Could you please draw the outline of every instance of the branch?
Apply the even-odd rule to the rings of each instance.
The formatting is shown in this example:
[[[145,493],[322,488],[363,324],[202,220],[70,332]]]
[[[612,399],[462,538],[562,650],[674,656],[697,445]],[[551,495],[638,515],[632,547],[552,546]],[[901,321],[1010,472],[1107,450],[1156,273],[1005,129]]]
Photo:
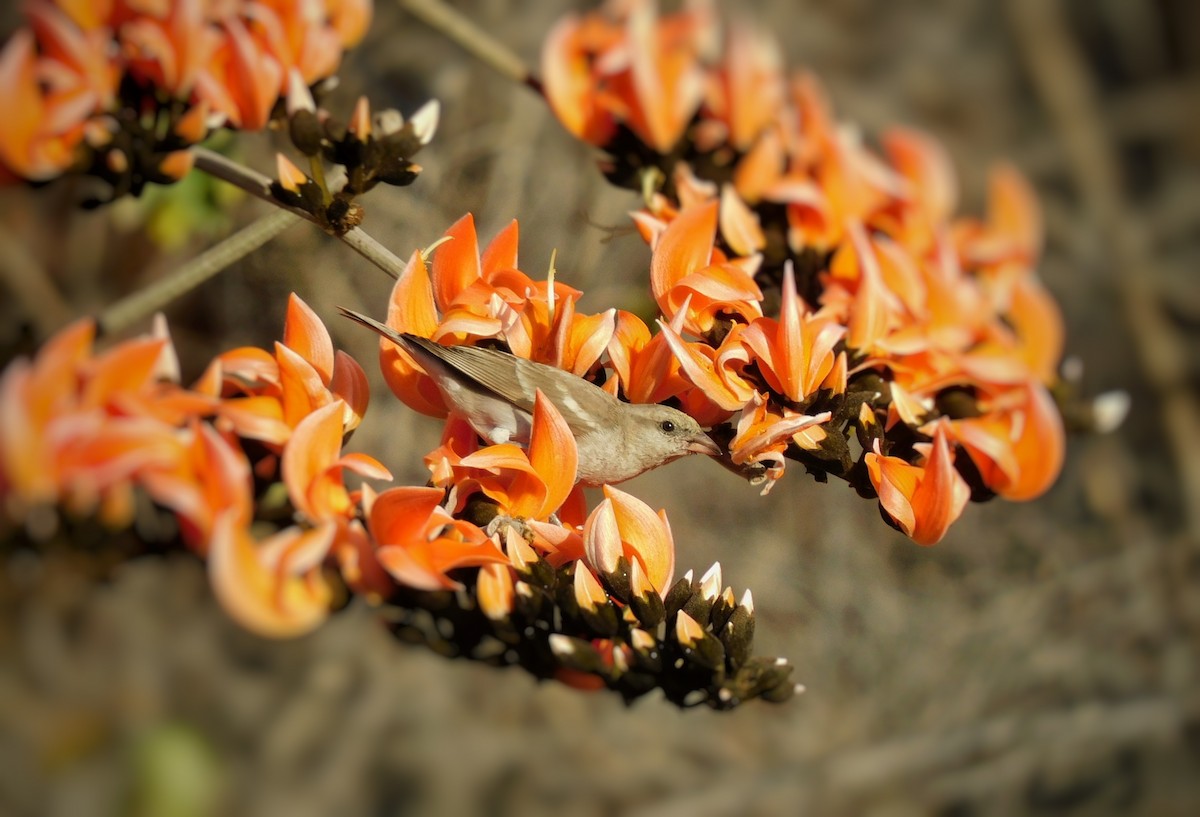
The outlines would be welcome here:
[[[110,306],[97,319],[97,330],[100,335],[119,333],[163,308],[167,304],[190,291],[232,264],[260,247],[300,221],[292,212],[274,211],[252,223],[191,259],[168,276]]]
[[[195,167],[232,184],[249,193],[312,223],[316,223],[310,214],[301,209],[288,206],[278,201],[271,193],[271,178],[211,150],[201,147],[194,147]],[[336,236],[369,261],[394,279],[399,278],[406,265],[402,260],[360,228],[354,227],[342,235]]]
[[[74,312],[60,294],[44,268],[30,251],[26,244],[21,241],[6,227],[0,225],[0,276],[31,321],[39,338],[45,338],[72,319]]]
[[[399,6],[444,35],[473,56],[503,76],[516,82],[526,85],[538,93],[542,93],[541,83],[521,58],[505,45],[495,39],[464,15],[439,0],[398,0]]]

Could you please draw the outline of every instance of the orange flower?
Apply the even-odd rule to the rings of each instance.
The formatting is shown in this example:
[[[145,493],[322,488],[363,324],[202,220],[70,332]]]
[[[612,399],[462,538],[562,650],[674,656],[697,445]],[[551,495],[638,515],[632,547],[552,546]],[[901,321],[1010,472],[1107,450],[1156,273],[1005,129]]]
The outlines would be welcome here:
[[[704,91],[704,76],[698,61],[716,35],[711,9],[698,4],[659,19],[651,0],[611,3],[605,12],[562,19],[549,33],[542,52],[543,90],[552,109],[567,128],[578,137],[597,145],[607,144],[618,122],[628,127],[647,145],[665,155],[675,146],[701,102]]]
[[[762,293],[754,282],[753,271],[727,261],[714,247],[718,216],[718,203],[714,201],[683,211],[669,224],[655,245],[651,263],[651,286],[662,314],[669,320],[680,310],[686,313],[684,330],[702,336],[710,331],[719,315],[734,316],[748,322],[762,315],[760,304]]]
[[[161,11],[145,7],[128,10],[125,19],[120,21],[118,32],[122,53],[127,63],[127,69],[134,77],[152,84],[178,99],[188,99],[196,88],[198,80],[205,72],[221,41],[221,31],[209,23],[202,0],[176,0],[162,5]]]
[[[83,138],[83,123],[92,111],[90,102],[80,105],[44,93],[38,78],[39,65],[32,31],[22,30],[15,33],[0,53],[0,101],[8,117],[0,133],[0,176],[21,177],[37,181],[47,180],[60,174],[74,161],[76,148]]]
[[[462,586],[447,575],[454,568],[508,563],[508,558],[479,528],[467,522],[453,519],[441,504],[445,494],[438,488],[397,487],[376,495],[368,487],[363,490],[363,508],[378,560],[394,579],[404,585],[423,590],[451,589]]]
[[[772,37],[744,23],[734,22],[727,35],[724,54],[718,66],[711,74],[706,101],[706,112],[725,127],[725,140],[738,151],[744,153],[777,118],[784,103],[785,87],[782,72],[782,61],[777,44]]]
[[[292,429],[317,409],[336,401],[342,401],[342,423],[347,433],[357,427],[367,407],[369,394],[365,372],[353,358],[341,351],[334,351],[330,337],[322,322],[294,292],[289,298],[283,343],[275,343],[274,357],[262,349],[243,347],[221,354],[196,388],[212,395],[225,397],[217,411],[243,435],[281,444]],[[240,398],[224,392],[240,393],[247,396]]]
[[[947,421],[938,421],[933,433],[933,443],[920,446],[927,450],[924,465],[912,465],[899,457],[881,455],[879,439],[875,441],[874,450],[866,454],[865,461],[872,484],[879,496],[879,504],[901,531],[921,545],[931,545],[938,542],[961,513],[970,495],[970,489],[954,467]]]
[[[302,635],[316,628],[329,614],[333,593],[319,566],[332,541],[334,526],[329,525],[307,530],[292,525],[258,543],[231,512],[217,518],[208,558],[208,571],[213,591],[229,615],[242,626],[264,637],[284,638]]]
[[[669,325],[660,322],[660,332],[680,363],[681,370],[687,378],[708,400],[725,413],[717,418],[696,415],[699,422],[720,422],[727,418],[729,412],[737,411],[750,402],[755,393],[752,384],[743,377],[742,371],[750,362],[750,355],[742,341],[742,327],[736,324],[716,350],[703,342],[687,343]]]
[[[766,468],[765,481],[761,494],[766,495],[783,475],[785,468],[784,452],[793,440],[803,448],[808,437],[800,437],[807,429],[810,434],[821,430],[814,427],[831,419],[831,413],[827,411],[816,415],[805,415],[786,408],[778,411],[759,395],[755,394],[752,405],[744,408],[738,419],[736,436],[730,441],[729,449],[732,462],[736,465],[760,464]]]
[[[742,334],[742,341],[751,352],[769,386],[776,392],[795,402],[802,402],[818,390],[834,370],[836,359],[834,349],[845,333],[846,328],[830,318],[808,313],[796,290],[792,265],[785,264],[781,293],[779,320],[767,317],[757,318]]]
[[[680,366],[670,347],[665,334],[661,332],[652,338],[646,324],[633,313],[619,311],[616,320],[616,328],[608,346],[609,358],[616,377],[606,380],[605,387],[616,396],[618,386],[628,400],[635,403],[660,403],[690,388],[688,381],[679,374]],[[676,333],[681,330],[684,317],[682,311],[670,325]]]
[[[950,431],[971,457],[988,487],[1008,500],[1023,501],[1037,498],[1050,487],[1062,467],[1065,443],[1062,417],[1051,396],[1039,383],[1029,382],[1013,390],[1001,393],[979,404],[985,412],[981,417],[950,421]]]
[[[561,508],[575,489],[577,454],[574,438],[558,410],[538,391],[535,402],[529,445],[527,451],[512,444],[491,445],[469,454],[450,464],[453,484],[458,486],[458,501],[461,505],[476,488],[498,504],[501,513],[512,518],[544,520]]]
[[[670,586],[675,564],[674,544],[669,523],[663,510],[655,514],[645,503],[633,496],[610,486],[604,486],[605,499],[590,514],[584,526],[584,560],[590,570],[602,575],[611,574],[616,570],[619,559],[623,556],[640,571],[656,591],[664,595]]]
[[[387,323],[392,329],[442,341],[469,342],[474,339],[501,339],[513,354],[584,376],[596,368],[616,329],[616,311],[611,309],[596,315],[577,314],[575,304],[581,292],[551,280],[535,281],[517,268],[518,224],[513,220],[481,253],[472,216],[467,214],[450,227],[433,257],[431,273],[421,253],[414,253],[394,286],[389,304]],[[391,391],[412,408],[430,416],[443,417],[447,410],[434,383],[408,354],[389,341],[380,340],[380,364]]]
[[[343,403],[336,401],[312,412],[297,425],[283,452],[281,464],[281,474],[294,507],[312,523],[347,520],[354,515],[353,501],[342,480],[342,470],[347,469],[368,478],[390,480],[392,475],[376,459],[360,453],[341,454],[343,434]]]

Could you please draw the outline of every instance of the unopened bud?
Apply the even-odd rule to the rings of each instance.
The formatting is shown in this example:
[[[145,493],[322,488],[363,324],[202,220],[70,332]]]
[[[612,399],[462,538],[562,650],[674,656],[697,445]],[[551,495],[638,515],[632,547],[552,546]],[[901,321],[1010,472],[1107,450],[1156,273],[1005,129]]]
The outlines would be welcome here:
[[[673,615],[679,611],[690,598],[694,592],[693,581],[693,574],[690,569],[685,575],[676,582],[664,596],[664,609],[667,616]]]
[[[282,153],[277,153],[277,174],[280,187],[293,194],[300,195],[301,189],[308,181],[307,175],[302,171]]]
[[[498,621],[507,619],[513,611],[515,593],[511,570],[503,564],[487,564],[481,568],[477,580],[476,591],[480,609],[489,620]]]
[[[655,627],[666,617],[662,599],[658,592],[649,581],[638,560],[634,559],[630,565],[630,587],[629,608],[634,614],[641,625],[650,628]]]
[[[366,96],[360,96],[352,113],[348,126],[348,132],[353,135],[361,142],[366,142],[371,136],[371,120],[370,103]]]
[[[561,667],[587,673],[603,674],[607,669],[600,654],[590,642],[558,633],[554,633],[548,636],[548,643],[551,651]]]
[[[410,117],[409,123],[420,145],[424,146],[429,144],[437,130],[440,116],[440,103],[435,99],[428,101]]]
[[[674,635],[676,640],[683,649],[685,657],[692,663],[709,671],[723,674],[724,664],[724,650],[720,642],[710,634],[694,619],[685,612],[677,613]]]
[[[753,613],[753,604],[747,589],[742,602],[734,608],[724,626],[718,632],[732,668],[736,670],[749,658],[752,646],[755,627],[755,619]]]
[[[700,591],[708,602],[716,602],[720,592],[722,583],[721,568],[719,562],[714,562],[710,569],[700,578]]]

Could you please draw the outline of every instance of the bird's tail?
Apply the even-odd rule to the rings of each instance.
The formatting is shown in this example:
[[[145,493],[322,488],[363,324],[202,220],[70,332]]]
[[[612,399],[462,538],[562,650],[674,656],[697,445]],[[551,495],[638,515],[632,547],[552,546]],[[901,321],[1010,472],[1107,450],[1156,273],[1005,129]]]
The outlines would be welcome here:
[[[409,348],[404,336],[381,322],[362,314],[338,305],[338,310],[346,317],[372,330],[404,348]]]

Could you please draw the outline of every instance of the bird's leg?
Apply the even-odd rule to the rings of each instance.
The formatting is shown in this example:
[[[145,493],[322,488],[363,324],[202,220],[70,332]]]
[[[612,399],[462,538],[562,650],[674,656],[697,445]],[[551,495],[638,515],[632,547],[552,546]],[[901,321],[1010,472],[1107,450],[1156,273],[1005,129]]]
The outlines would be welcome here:
[[[534,534],[522,517],[514,517],[498,513],[487,525],[484,530],[487,536],[491,537],[507,527],[514,529],[522,538],[529,542],[534,541]]]

